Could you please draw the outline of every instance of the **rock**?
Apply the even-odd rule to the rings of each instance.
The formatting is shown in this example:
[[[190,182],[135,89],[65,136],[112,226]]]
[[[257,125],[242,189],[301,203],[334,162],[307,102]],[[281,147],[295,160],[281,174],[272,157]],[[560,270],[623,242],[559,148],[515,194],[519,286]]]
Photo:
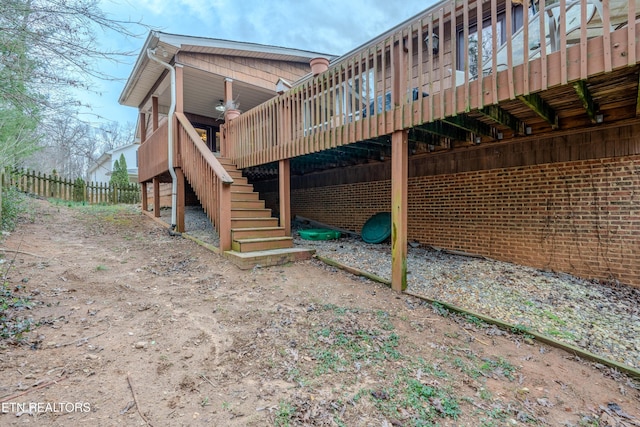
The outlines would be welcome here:
[[[143,349],[147,347],[148,342],[144,341],[139,341],[135,343],[134,346],[137,349]]]

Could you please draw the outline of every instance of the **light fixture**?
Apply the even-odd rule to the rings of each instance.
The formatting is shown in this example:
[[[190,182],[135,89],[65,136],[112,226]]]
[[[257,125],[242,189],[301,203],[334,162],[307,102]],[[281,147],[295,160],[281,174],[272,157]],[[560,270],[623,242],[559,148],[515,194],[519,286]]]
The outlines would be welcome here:
[[[439,51],[439,38],[437,34],[431,34],[431,40],[429,35],[425,35],[424,41],[427,47],[427,50],[430,46],[432,48],[433,54],[437,54]]]
[[[502,132],[498,132],[496,136],[497,138],[497,140],[501,140],[505,137],[504,136]]]
[[[478,145],[482,142],[482,138],[480,136],[476,136],[474,141],[476,145]]]
[[[600,124],[604,122],[604,115],[602,114],[596,114],[595,118],[596,122],[596,123]]]
[[[226,108],[225,107],[224,102],[223,100],[219,100],[219,103],[215,106],[215,110],[220,112],[224,112]]]
[[[532,128],[530,126],[526,126],[525,129],[525,134],[527,135],[531,135],[532,133]]]

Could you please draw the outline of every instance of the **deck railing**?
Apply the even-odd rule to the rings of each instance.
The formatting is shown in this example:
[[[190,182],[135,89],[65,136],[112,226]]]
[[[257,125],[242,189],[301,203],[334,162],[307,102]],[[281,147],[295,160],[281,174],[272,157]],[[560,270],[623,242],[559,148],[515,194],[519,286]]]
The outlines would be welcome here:
[[[139,182],[145,182],[168,171],[168,122],[165,121],[142,143],[138,150],[139,164],[138,174],[139,178]]]
[[[636,15],[640,8],[640,0],[541,0],[534,5],[530,0],[514,3],[502,0],[450,0],[439,4],[332,63],[325,73],[305,79],[285,93],[243,114],[226,125],[228,153],[240,169],[377,137],[526,95],[627,65],[635,65],[638,54],[635,42],[637,35]]]
[[[181,163],[184,174],[191,184],[204,210],[219,234],[221,251],[231,249],[231,186],[233,180],[199,136],[189,121],[183,113],[176,113],[178,144],[180,148]]]

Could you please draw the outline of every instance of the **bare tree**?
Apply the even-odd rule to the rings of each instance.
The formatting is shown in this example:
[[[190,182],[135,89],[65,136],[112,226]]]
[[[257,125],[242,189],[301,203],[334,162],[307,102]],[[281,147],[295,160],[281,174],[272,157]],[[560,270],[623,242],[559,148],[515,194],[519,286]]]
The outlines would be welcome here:
[[[35,63],[28,75],[21,75],[22,79],[33,85],[35,94],[28,99],[34,101],[47,108],[59,108],[63,104],[68,108],[67,88],[77,88],[91,90],[90,79],[95,78],[110,80],[114,78],[100,70],[98,60],[104,59],[116,61],[133,54],[132,52],[110,50],[102,48],[98,43],[96,35],[99,32],[112,32],[127,36],[138,36],[129,28],[143,28],[140,23],[110,19],[100,8],[98,0],[4,0],[0,13],[0,39],[4,45],[13,44],[26,51],[23,53]],[[15,52],[11,55],[0,55],[0,67],[12,67]],[[14,95],[0,92],[0,98],[9,97]]]
[[[86,170],[91,162],[95,159],[98,148],[98,142],[93,135],[94,131],[88,124],[76,121],[74,117],[66,115],[55,118],[46,125],[44,131],[46,135],[41,145],[41,149],[22,162],[27,168],[49,173],[55,170],[60,176],[67,178],[75,178],[84,176]]]
[[[125,124],[117,122],[109,122],[101,125],[97,131],[96,136],[100,143],[99,149],[103,152],[105,152],[134,142],[135,132],[135,125],[129,122]]]
[[[40,140],[45,142],[41,145],[53,159],[59,156],[59,162],[67,164],[59,169],[71,171],[80,167],[79,158],[90,159],[89,152],[99,150],[87,135],[92,132],[77,116],[77,109],[81,103],[73,97],[70,89],[92,90],[91,80],[96,78],[110,80],[114,78],[100,70],[100,60],[118,61],[134,53],[106,49],[99,45],[97,33],[115,33],[126,36],[138,36],[131,29],[137,30],[148,29],[139,23],[112,19],[100,9],[98,0],[3,0],[0,9],[0,154],[6,164],[12,165],[32,152]],[[116,142],[109,138],[101,138],[110,145]],[[54,143],[58,144],[55,156],[50,152],[54,147]],[[68,122],[65,117],[74,117]]]

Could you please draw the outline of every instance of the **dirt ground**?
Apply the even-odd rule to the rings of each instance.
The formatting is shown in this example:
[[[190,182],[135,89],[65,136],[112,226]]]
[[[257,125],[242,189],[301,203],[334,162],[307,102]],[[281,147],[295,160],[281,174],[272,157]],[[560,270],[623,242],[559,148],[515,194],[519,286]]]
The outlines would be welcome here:
[[[27,317],[38,323],[18,342],[5,338],[0,348],[0,425],[77,426],[251,426],[322,425],[345,426],[489,426],[518,425],[591,426],[640,426],[640,394],[637,381],[510,331],[504,331],[471,318],[464,318],[312,260],[292,265],[241,271],[221,257],[186,239],[169,235],[165,229],[133,209],[71,207],[35,200],[33,215],[1,243],[5,286],[17,296],[30,298],[30,307],[5,313],[13,323]]]

